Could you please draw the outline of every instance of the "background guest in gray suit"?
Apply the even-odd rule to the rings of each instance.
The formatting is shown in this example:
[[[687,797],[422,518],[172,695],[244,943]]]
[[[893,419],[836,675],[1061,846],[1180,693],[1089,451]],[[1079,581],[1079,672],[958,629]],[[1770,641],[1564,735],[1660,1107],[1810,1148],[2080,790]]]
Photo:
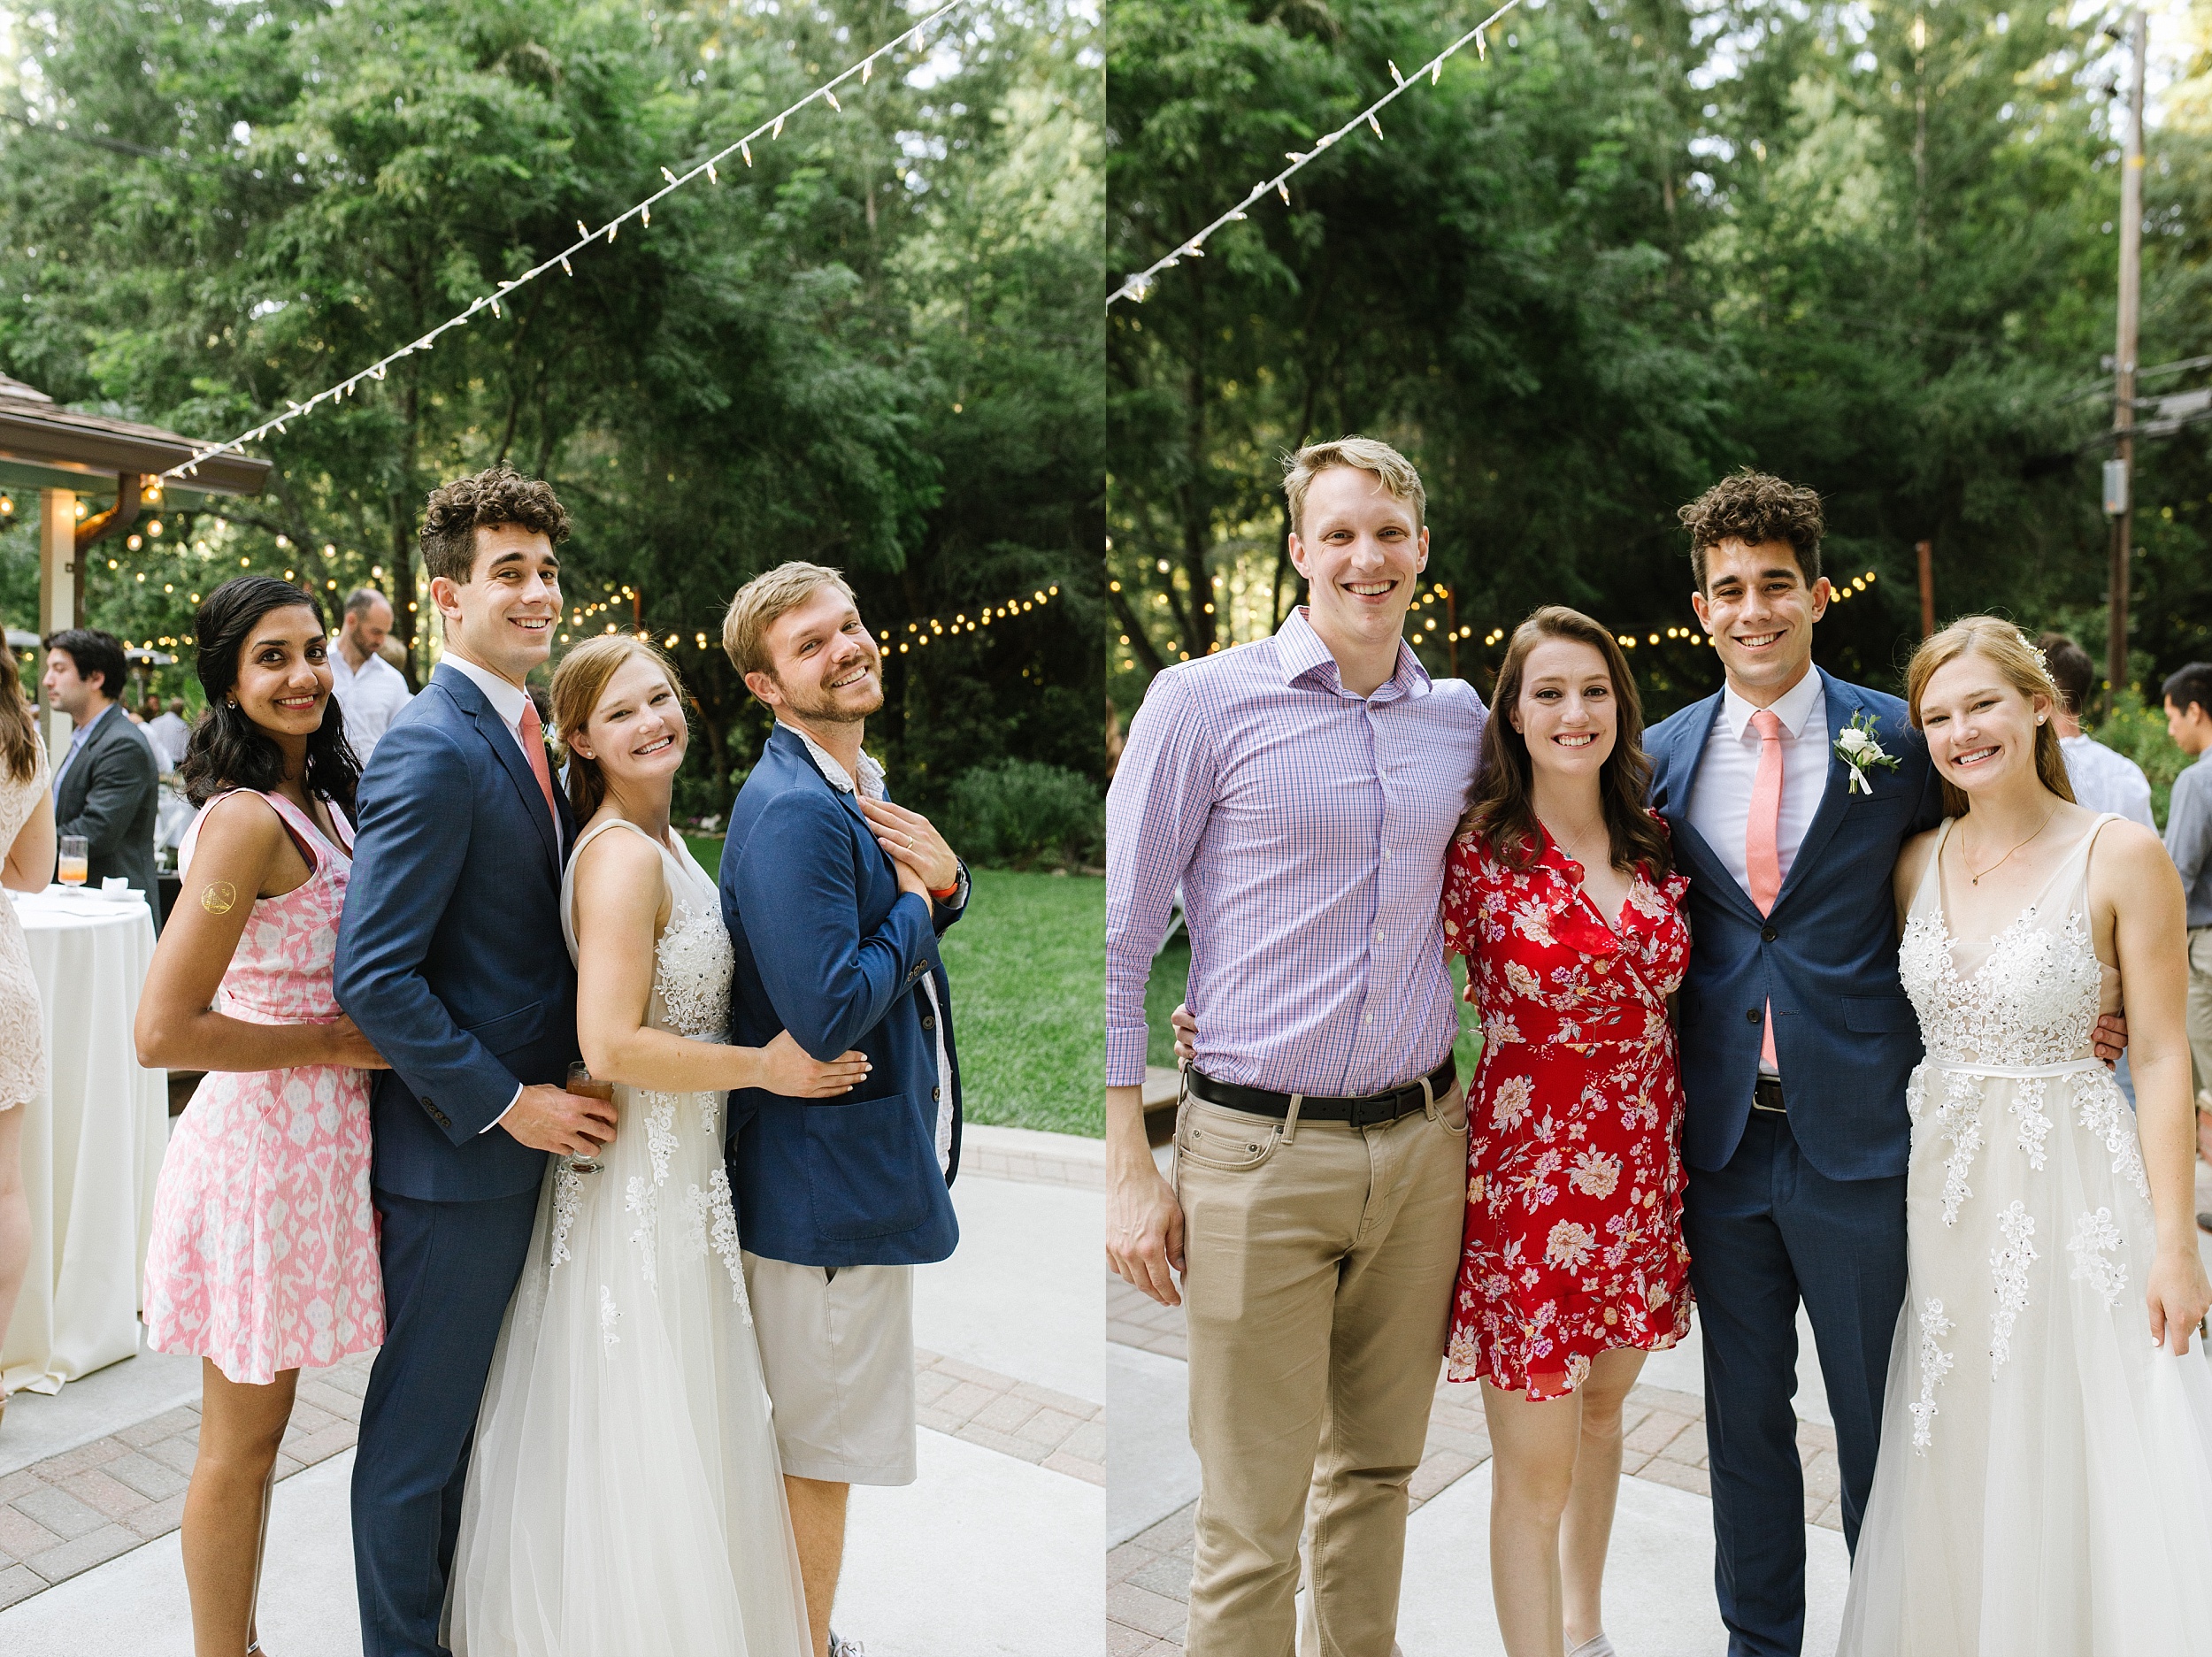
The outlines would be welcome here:
[[[76,729],[55,773],[54,793],[57,836],[83,836],[88,844],[88,886],[96,888],[106,877],[119,875],[147,895],[159,922],[153,839],[158,793],[158,765],[144,730],[129,719],[108,690],[122,688],[127,667],[120,641],[97,630],[69,629],[49,637],[43,684],[50,703],[70,716]]]

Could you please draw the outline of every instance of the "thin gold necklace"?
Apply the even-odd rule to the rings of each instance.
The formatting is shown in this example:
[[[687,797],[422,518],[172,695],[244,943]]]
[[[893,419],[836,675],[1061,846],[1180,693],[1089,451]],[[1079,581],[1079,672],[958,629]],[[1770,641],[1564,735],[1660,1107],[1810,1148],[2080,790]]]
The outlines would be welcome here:
[[[1980,879],[1999,867],[2026,845],[2039,837],[2055,817],[2057,808],[2055,804],[2037,829],[2029,836],[2016,844],[2001,856],[1978,874],[1972,871],[1962,838],[1961,847],[1962,866],[1969,872],[1970,884],[1978,888]]]

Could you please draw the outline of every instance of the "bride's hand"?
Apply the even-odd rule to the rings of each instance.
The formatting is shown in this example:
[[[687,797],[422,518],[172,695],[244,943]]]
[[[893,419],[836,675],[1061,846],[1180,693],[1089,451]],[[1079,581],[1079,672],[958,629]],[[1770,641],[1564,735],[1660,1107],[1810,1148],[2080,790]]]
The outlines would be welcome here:
[[[2212,1307],[2212,1288],[2193,1237],[2186,1249],[2158,1253],[2150,1270],[2147,1293],[2150,1328],[2154,1342],[2179,1355],[2187,1354],[2190,1339]]]
[[[814,1060],[787,1031],[780,1032],[767,1047],[758,1050],[761,1078],[754,1085],[779,1095],[800,1098],[832,1097],[849,1092],[870,1075],[872,1062],[858,1051],[848,1051],[829,1062]]]

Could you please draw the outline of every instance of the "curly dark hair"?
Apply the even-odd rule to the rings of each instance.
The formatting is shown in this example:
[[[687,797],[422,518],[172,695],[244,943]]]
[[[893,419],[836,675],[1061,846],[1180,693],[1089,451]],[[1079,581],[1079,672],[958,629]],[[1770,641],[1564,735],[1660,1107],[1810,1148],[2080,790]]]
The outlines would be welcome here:
[[[471,579],[476,555],[476,529],[510,524],[544,535],[557,546],[570,534],[570,518],[549,485],[541,479],[525,478],[503,464],[442,485],[429,495],[419,539],[427,574],[465,584]]]
[[[298,607],[319,613],[313,599],[288,583],[264,575],[244,575],[226,582],[206,596],[196,615],[196,672],[206,695],[207,710],[194,726],[179,771],[188,798],[196,809],[229,788],[272,792],[284,778],[284,756],[273,739],[228,699],[238,680],[241,655],[257,621],[278,610]],[[342,715],[334,694],[326,702],[322,723],[308,740],[303,784],[307,789],[352,814],[361,768],[345,737]]]
[[[1639,867],[1655,883],[1671,871],[1671,848],[1666,832],[1645,804],[1653,767],[1640,743],[1644,728],[1638,687],[1623,650],[1610,631],[1581,612],[1562,606],[1544,606],[1532,612],[1512,633],[1498,673],[1485,733],[1483,762],[1458,832],[1484,839],[1495,859],[1511,870],[1526,871],[1542,840],[1532,800],[1532,766],[1525,736],[1514,729],[1509,717],[1520,696],[1526,659],[1536,645],[1552,638],[1584,643],[1597,650],[1606,664],[1617,709],[1614,745],[1600,771],[1600,791],[1613,866],[1623,871]]]
[[[1705,590],[1707,578],[1707,551],[1732,537],[1753,546],[1778,541],[1790,544],[1808,587],[1821,579],[1821,547],[1824,524],[1820,499],[1816,491],[1746,468],[1709,488],[1695,501],[1678,510],[1678,518],[1690,533],[1693,570],[1698,592]]]

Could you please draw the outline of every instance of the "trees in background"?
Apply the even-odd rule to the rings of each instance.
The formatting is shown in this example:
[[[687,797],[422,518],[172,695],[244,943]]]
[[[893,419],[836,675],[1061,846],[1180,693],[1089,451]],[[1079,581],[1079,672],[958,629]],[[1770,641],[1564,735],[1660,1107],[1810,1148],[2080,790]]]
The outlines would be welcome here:
[[[765,725],[718,648],[721,608],[749,575],[794,556],[844,569],[879,633],[941,617],[948,632],[891,661],[881,738],[905,794],[932,806],[962,770],[1010,757],[1098,772],[1102,391],[1098,382],[1102,80],[1087,24],[1057,0],[978,0],[831,111],[819,105],[620,234],[391,369],[384,381],[274,438],[265,495],[180,516],[136,549],[101,543],[89,614],[128,638],[189,634],[192,597],[244,567],[292,576],[332,598],[364,581],[392,594],[415,672],[426,671],[429,605],[413,543],[422,499],[438,481],[501,460],[550,479],[572,510],[569,634],[639,625],[671,645],[702,710],[691,809],[718,811]],[[247,9],[213,0],[66,0],[12,20],[26,70],[1,92],[0,367],[60,399],[223,437],[364,367],[618,212],[908,26],[913,15],[886,0],[830,6],[619,5],[596,0],[275,0]],[[0,603],[26,619],[36,549],[24,530],[0,541]],[[972,632],[951,620],[1055,587],[1053,601]]]
[[[1302,441],[1361,430],[1400,443],[1430,488],[1433,579],[1450,588],[1461,671],[1480,679],[1486,638],[1543,600],[1580,605],[1631,638],[1647,704],[1663,712],[1718,681],[1710,653],[1686,638],[1688,571],[1674,508],[1739,464],[1770,469],[1819,488],[1829,503],[1831,574],[1877,573],[1823,625],[1821,660],[1873,683],[1893,682],[1918,625],[1914,543],[1933,542],[1939,615],[1993,608],[2101,643],[2106,535],[2096,479],[2110,413],[2099,360],[2111,350],[2119,161],[2108,119],[2114,50],[2097,25],[1984,0],[1808,6],[1747,0],[1688,9],[1652,0],[1548,0],[1500,24],[1486,65],[1471,50],[1390,107],[1380,142],[1363,132],[1298,175],[1287,211],[1271,201],[1109,316],[1112,695],[1126,710],[1161,664],[1267,632],[1294,597],[1274,457]],[[1113,271],[1141,269],[1373,98],[1475,19],[1430,0],[1317,0],[1263,11],[1216,0],[1118,0],[1109,13],[1109,253]],[[2198,527],[2212,497],[2202,430],[2142,448],[2133,679],[2212,650],[2212,590]],[[2194,106],[2182,97],[2154,138],[2143,362],[2212,354],[2200,199],[2212,185]],[[1420,618],[1425,659],[1448,665],[1436,605]]]

